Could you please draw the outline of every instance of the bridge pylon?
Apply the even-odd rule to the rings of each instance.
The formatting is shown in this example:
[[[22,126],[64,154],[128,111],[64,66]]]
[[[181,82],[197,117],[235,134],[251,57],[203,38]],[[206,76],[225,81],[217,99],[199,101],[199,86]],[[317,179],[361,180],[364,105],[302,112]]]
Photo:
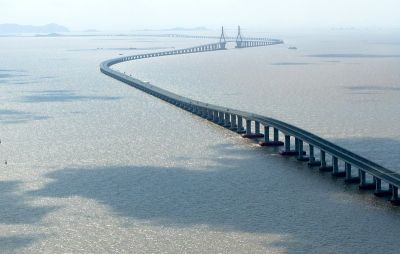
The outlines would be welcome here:
[[[224,28],[222,25],[222,29],[220,38],[219,42],[221,47],[221,49],[225,49],[226,47],[226,41],[224,32]]]
[[[241,34],[241,29],[239,25],[238,27],[238,34],[236,38],[236,48],[241,48],[243,47],[242,42],[243,42],[243,38]]]

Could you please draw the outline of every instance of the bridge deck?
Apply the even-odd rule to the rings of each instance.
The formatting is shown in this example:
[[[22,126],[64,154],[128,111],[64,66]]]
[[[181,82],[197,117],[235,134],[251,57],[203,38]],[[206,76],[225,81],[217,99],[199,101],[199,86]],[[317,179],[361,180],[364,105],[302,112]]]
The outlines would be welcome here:
[[[219,112],[259,123],[265,126],[273,127],[287,135],[293,136],[300,140],[305,142],[314,147],[318,148],[322,151],[330,154],[336,158],[341,160],[371,175],[377,179],[385,182],[395,188],[393,193],[393,197],[397,198],[397,190],[400,186],[400,174],[392,171],[380,165],[339,146],[314,134],[285,122],[265,116],[259,115],[253,113],[211,104],[191,99],[139,80],[109,68],[113,65],[123,62],[137,59],[160,56],[202,52],[224,49],[226,47],[220,43],[215,43],[213,44],[207,44],[185,49],[160,52],[123,57],[108,60],[101,63],[100,68],[101,72],[134,87],[188,110],[192,110],[206,112]],[[265,45],[272,45],[282,43],[282,40],[264,40]]]

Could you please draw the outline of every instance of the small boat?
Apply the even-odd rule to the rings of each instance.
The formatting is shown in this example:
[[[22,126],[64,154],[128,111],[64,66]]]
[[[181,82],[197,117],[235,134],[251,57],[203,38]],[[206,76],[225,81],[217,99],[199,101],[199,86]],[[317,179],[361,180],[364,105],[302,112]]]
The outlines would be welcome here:
[[[289,47],[288,48],[288,49],[295,50],[297,50],[297,47],[291,46]]]

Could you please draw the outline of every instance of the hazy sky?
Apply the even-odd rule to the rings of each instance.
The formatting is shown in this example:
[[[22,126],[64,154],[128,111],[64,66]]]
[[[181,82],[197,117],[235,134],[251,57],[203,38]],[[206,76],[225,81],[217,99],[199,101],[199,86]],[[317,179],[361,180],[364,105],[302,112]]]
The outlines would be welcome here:
[[[11,23],[40,25],[50,23],[58,23],[64,25],[73,30],[82,30],[92,28],[102,30],[127,30],[149,28],[166,28],[178,26],[190,27],[195,26],[217,27],[221,25],[234,26],[238,24],[249,27],[336,27],[343,26],[366,27],[400,27],[400,0],[248,0],[130,0],[0,0],[0,23]]]

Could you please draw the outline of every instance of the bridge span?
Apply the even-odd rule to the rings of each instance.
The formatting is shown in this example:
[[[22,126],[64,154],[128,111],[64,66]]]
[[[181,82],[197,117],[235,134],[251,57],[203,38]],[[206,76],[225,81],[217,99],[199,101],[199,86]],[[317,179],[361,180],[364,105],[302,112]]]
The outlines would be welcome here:
[[[235,37],[229,36],[225,36],[224,27],[222,27],[222,32],[220,36],[210,36],[198,35],[176,34],[136,34],[132,36],[149,37],[174,38],[181,38],[202,39],[218,39],[222,42],[236,42],[236,48],[243,48],[250,47],[265,46],[277,44],[282,44],[283,42],[282,40],[265,37],[245,37],[241,35],[241,29],[238,25],[238,35]]]
[[[212,104],[188,98],[134,78],[111,68],[114,64],[146,58],[155,57],[213,51],[226,49],[227,40],[222,32],[219,42],[182,49],[120,57],[104,61],[100,65],[101,72],[109,76],[154,96],[183,109],[240,134],[246,138],[263,139],[259,142],[259,146],[283,146],[283,150],[279,153],[283,156],[295,156],[299,161],[306,162],[311,168],[318,167],[320,171],[331,172],[332,177],[343,178],[346,183],[359,185],[359,189],[366,190],[373,190],[375,195],[379,197],[388,197],[392,204],[400,205],[398,192],[400,185],[400,174],[390,170],[378,164],[307,131],[285,122],[265,116]],[[240,29],[236,41],[236,48],[273,45],[283,43],[283,41],[274,39],[251,40],[241,38]],[[304,148],[304,143],[308,143],[308,154]],[[315,149],[319,149],[319,159],[315,155]],[[340,168],[339,161],[344,163],[344,169]],[[279,139],[281,132],[284,140]],[[327,160],[327,155],[331,156],[331,160]],[[291,144],[294,140],[294,150]]]

